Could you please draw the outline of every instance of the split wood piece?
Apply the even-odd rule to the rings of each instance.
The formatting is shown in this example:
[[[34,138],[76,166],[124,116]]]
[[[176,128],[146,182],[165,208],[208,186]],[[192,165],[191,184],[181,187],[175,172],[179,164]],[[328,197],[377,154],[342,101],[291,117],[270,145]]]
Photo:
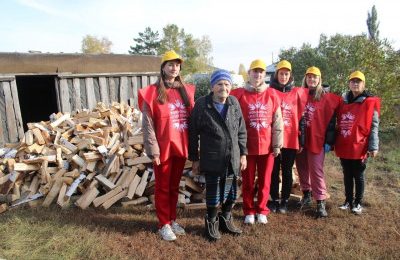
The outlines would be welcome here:
[[[179,190],[179,192],[189,198],[192,196],[192,193],[188,191],[184,190]]]
[[[111,149],[114,145],[117,140],[119,140],[120,136],[120,134],[119,133],[115,133],[109,141],[107,145],[107,149]]]
[[[44,161],[52,162],[56,162],[56,155],[49,155],[47,156],[41,156],[34,158],[30,159],[26,159],[21,162],[29,164],[42,163]]]
[[[106,176],[101,175],[97,175],[96,177],[95,175],[95,179],[108,191],[113,189],[117,186],[105,177]]]
[[[73,153],[77,151],[78,149],[78,147],[71,143],[66,139],[62,137],[59,140],[59,144],[69,150]]]
[[[21,185],[20,180],[19,182],[15,182],[13,187],[12,190],[12,201],[13,201],[17,200],[21,198]]]
[[[99,191],[96,187],[89,189],[76,201],[75,205],[76,205],[82,209],[86,209],[93,201],[98,196],[99,192]]]
[[[86,162],[91,162],[101,160],[103,157],[100,153],[96,152],[86,152],[88,153],[84,153],[83,156]]]
[[[4,204],[1,204],[0,207],[0,214],[5,212],[6,210],[7,212],[8,206],[5,202]]]
[[[134,198],[135,192],[138,186],[141,181],[141,177],[140,176],[136,174],[134,177],[134,178],[130,184],[128,190],[128,196],[126,196],[130,199]]]
[[[39,145],[36,143],[35,143],[31,145],[26,148],[26,150],[28,153],[32,153],[41,154],[43,150],[44,146],[45,145]]]
[[[53,182],[59,179],[64,176],[65,173],[67,173],[67,169],[63,168],[59,169],[52,177],[52,180]],[[78,172],[78,170],[76,169],[71,172],[75,172],[74,171]]]
[[[56,155],[56,150],[53,149],[46,146],[44,146],[41,153],[42,155],[47,156]]]
[[[117,140],[116,141],[112,147],[110,149],[108,153],[109,156],[113,155],[120,146],[120,142],[121,141]]]
[[[75,179],[71,184],[71,185],[67,191],[66,194],[67,197],[71,197],[75,192],[78,187],[79,183],[84,179],[85,179],[86,175],[82,173],[79,177],[80,178]],[[73,179],[71,178],[65,177],[63,179],[65,183],[66,179]]]
[[[102,207],[105,209],[107,209],[109,208],[114,204],[127,195],[128,191],[127,189],[126,189],[122,191],[113,197],[103,203]]]
[[[38,144],[41,145],[45,144],[46,143],[44,139],[40,130],[41,129],[35,128],[33,130],[32,128],[33,135],[34,135],[36,139]]]
[[[25,143],[29,146],[33,144],[34,143],[33,139],[34,141],[33,136],[33,132],[31,130],[27,130],[29,131],[25,132]]]
[[[200,193],[204,190],[192,179],[184,176],[182,176],[181,180],[184,180],[186,184],[186,186],[190,188],[192,190],[196,192]]]
[[[178,206],[183,207],[186,203],[185,195],[183,194],[178,194]]]
[[[92,139],[96,145],[105,145],[105,141],[104,138],[91,134],[79,134],[80,137],[84,139]]]
[[[72,158],[72,161],[78,165],[78,166],[83,167],[85,166],[85,162],[79,155],[75,154]]]
[[[126,207],[142,204],[149,201],[150,200],[146,197],[139,197],[141,198],[137,198],[137,199],[124,202],[121,203],[123,208],[128,208]]]
[[[56,150],[56,160],[58,168],[63,168],[64,164],[62,158],[62,149],[59,147],[57,147]]]
[[[114,166],[115,162],[118,160],[118,156],[116,156],[115,154],[111,156],[103,170],[102,174],[107,177],[110,174],[111,170]]]
[[[77,170],[79,169],[74,169],[73,171],[67,172],[60,176],[69,177],[75,179],[79,177],[80,175],[79,171]],[[66,169],[61,169],[64,170]]]
[[[42,205],[42,206],[47,207],[51,206],[50,205],[58,195],[63,184],[63,183],[62,179],[57,179],[50,190],[45,199]]]
[[[89,149],[94,143],[93,139],[84,139],[80,141],[77,145],[78,150],[80,150]]]
[[[194,203],[186,204],[184,205],[184,209],[194,210],[201,209],[205,209],[206,207],[206,203],[202,202],[203,203]]]
[[[126,165],[131,166],[141,164],[151,163],[152,161],[149,157],[145,156],[141,156],[143,157],[139,157],[134,159],[127,159],[126,161]]]
[[[53,129],[54,129],[64,122],[66,120],[70,118],[70,113],[65,113],[64,115],[60,117],[56,120],[54,122],[50,123],[50,128]]]
[[[65,196],[68,186],[66,183],[63,183],[58,196],[57,203],[60,207],[65,208],[69,203],[69,197]]]
[[[121,177],[120,179],[122,179],[120,183],[119,180],[116,185],[120,185],[123,188],[128,188],[130,184],[133,180],[137,173],[138,169],[137,167],[133,166],[126,175]],[[123,177],[125,178],[122,178]]]
[[[52,182],[51,181],[51,177],[47,170],[48,164],[48,162],[47,161],[43,161],[41,165],[40,170],[39,170],[41,178],[41,183],[43,184]]]
[[[36,176],[34,176],[30,185],[29,190],[30,191],[29,196],[31,196],[37,193],[37,192],[39,188],[40,182],[39,183],[39,178],[36,174]]]
[[[14,170],[17,171],[36,171],[40,169],[40,166],[36,164],[31,164],[19,163],[15,163],[14,166]]]
[[[116,188],[101,196],[96,198],[93,202],[93,205],[96,207],[100,206],[102,204],[106,201],[113,197],[122,191],[122,188],[119,186],[116,187]]]
[[[139,196],[140,197],[142,196],[147,184],[147,180],[149,173],[150,172],[146,170],[145,172],[144,170],[143,176],[142,174],[141,180],[135,192],[135,194]]]
[[[108,155],[108,151],[107,148],[103,145],[99,146],[98,145],[97,149],[100,154],[105,157]]]
[[[128,144],[132,146],[136,144],[142,144],[144,143],[143,136],[141,135],[136,135],[138,136],[129,137],[128,142]]]
[[[95,172],[95,168],[96,168],[97,161],[91,161],[93,162],[88,162],[86,165],[86,169],[87,171],[92,173]]]

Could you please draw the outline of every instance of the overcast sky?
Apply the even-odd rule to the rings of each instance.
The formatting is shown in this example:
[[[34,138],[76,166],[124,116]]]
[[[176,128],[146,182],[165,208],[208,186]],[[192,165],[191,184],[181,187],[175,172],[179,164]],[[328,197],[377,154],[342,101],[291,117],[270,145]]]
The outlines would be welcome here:
[[[277,59],[280,50],[291,47],[298,47],[307,42],[316,47],[321,33],[331,36],[337,33],[351,35],[367,33],[366,18],[374,3],[378,12],[380,36],[389,40],[395,48],[400,49],[400,0],[289,0],[283,1],[255,0],[205,0],[201,1],[181,0],[68,0],[0,0],[0,6],[0,52],[26,52],[30,50],[45,52],[57,52],[71,53],[80,52],[82,38],[88,34],[100,37],[106,36],[113,42],[112,53],[127,54],[130,45],[134,44],[133,39],[148,26],[161,33],[164,26],[168,24],[176,24],[199,39],[202,35],[209,35],[213,46],[212,56],[214,65],[221,68],[237,71],[241,62],[247,67],[253,59],[262,58],[269,64]]]

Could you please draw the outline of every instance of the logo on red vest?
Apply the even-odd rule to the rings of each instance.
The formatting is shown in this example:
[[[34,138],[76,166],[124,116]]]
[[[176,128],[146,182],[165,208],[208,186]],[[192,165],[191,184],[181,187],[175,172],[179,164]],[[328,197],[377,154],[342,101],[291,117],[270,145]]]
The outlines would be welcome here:
[[[268,128],[269,126],[268,121],[269,113],[271,109],[265,104],[263,104],[257,101],[256,103],[248,105],[249,109],[248,114],[250,123],[250,127],[255,128],[256,128],[258,132],[261,128]]]
[[[170,103],[168,104],[170,111],[170,116],[172,123],[173,128],[176,129],[181,132],[186,131],[184,130],[188,128],[187,118],[188,120],[187,111],[187,110],[185,106],[180,100],[176,100],[174,103]]]
[[[341,118],[339,124],[341,130],[340,133],[343,137],[346,137],[351,135],[351,130],[353,126],[355,119],[355,115],[350,112],[348,112],[346,113],[341,115]]]
[[[310,126],[314,116],[314,114],[316,110],[315,105],[311,103],[307,103],[307,105],[305,107],[305,112],[304,116],[306,123],[306,124],[308,127]]]
[[[290,127],[292,123],[291,122],[292,114],[293,114],[292,110],[293,106],[290,104],[283,101],[281,105],[282,112],[283,122],[285,126],[289,126]]]

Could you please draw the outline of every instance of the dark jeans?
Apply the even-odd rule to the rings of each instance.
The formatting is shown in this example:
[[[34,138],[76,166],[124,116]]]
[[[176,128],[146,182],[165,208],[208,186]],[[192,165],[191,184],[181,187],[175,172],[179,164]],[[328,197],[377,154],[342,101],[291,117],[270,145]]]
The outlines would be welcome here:
[[[270,196],[272,200],[279,200],[279,173],[282,168],[282,183],[281,200],[288,200],[290,196],[291,191],[293,182],[292,174],[292,170],[294,163],[296,157],[297,151],[296,149],[282,148],[279,156],[275,157],[273,170],[271,178]]]
[[[344,159],[340,158],[341,164],[343,169],[345,190],[346,202],[353,203],[353,197],[354,183],[355,185],[355,197],[354,204],[358,204],[362,202],[364,191],[365,182],[364,178],[364,174],[366,167],[366,160],[356,159]]]

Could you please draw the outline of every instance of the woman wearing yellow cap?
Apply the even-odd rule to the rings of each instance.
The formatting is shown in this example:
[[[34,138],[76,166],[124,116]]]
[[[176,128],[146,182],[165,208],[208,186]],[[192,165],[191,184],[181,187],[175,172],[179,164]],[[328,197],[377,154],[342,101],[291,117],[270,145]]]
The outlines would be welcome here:
[[[364,174],[368,157],[375,157],[379,149],[379,140],[378,131],[379,127],[380,99],[373,96],[365,90],[365,77],[363,73],[359,71],[354,71],[349,78],[349,91],[343,95],[343,101],[339,107],[337,119],[338,121],[335,149],[336,154],[340,159],[344,175],[345,195],[346,199],[343,205],[339,208],[343,210],[350,210],[355,214],[362,214],[362,202],[364,191]],[[354,192],[354,185],[355,187],[355,195]]]
[[[291,64],[286,60],[282,60],[277,64],[275,73],[271,81],[270,87],[276,90],[277,95],[280,97],[282,114],[284,126],[283,131],[283,147],[280,156],[275,157],[274,162],[274,166],[272,174],[270,192],[271,200],[268,204],[268,206],[272,212],[278,211],[281,213],[286,214],[288,209],[287,207],[293,181],[292,174],[292,170],[297,152],[304,146],[304,132],[303,133],[304,127],[300,127],[300,120],[302,116],[307,98],[307,94],[308,90],[304,88],[294,87]],[[279,204],[279,173],[281,168],[282,170],[282,182],[281,201]],[[302,134],[298,135],[300,131]]]
[[[177,235],[185,234],[185,230],[176,222],[176,206],[178,198],[179,188],[179,184],[186,159],[188,155],[188,121],[194,102],[194,86],[184,84],[180,78],[181,65],[183,61],[181,57],[173,51],[168,51],[162,56],[160,75],[159,80],[155,83],[140,90],[138,98],[140,108],[143,114],[143,123],[144,145],[147,155],[153,160],[153,164],[155,177],[155,203],[156,213],[159,220],[159,232],[163,239],[169,241],[175,240]]]
[[[309,94],[304,113],[304,117],[306,125],[304,149],[296,156],[296,164],[299,175],[300,185],[304,195],[300,203],[301,207],[312,205],[311,193],[317,201],[317,208],[316,213],[317,217],[328,217],[325,205],[326,193],[326,188],[324,171],[323,166],[324,164],[325,152],[330,151],[330,147],[334,145],[335,129],[335,112],[340,103],[340,97],[334,94],[326,92],[323,88],[321,74],[319,68],[313,66],[308,68],[303,79],[303,87],[309,89]]]
[[[247,161],[247,168],[242,173],[242,184],[243,210],[245,215],[244,224],[254,224],[256,219],[258,223],[267,224],[267,216],[270,212],[266,205],[269,197],[271,176],[274,162],[274,158],[279,156],[283,141],[283,123],[279,100],[274,90],[264,83],[266,65],[264,61],[257,59],[250,64],[250,68],[248,72],[249,79],[244,88],[238,88],[232,91],[231,95],[235,96],[239,101],[246,124],[247,134],[247,146],[248,150]],[[256,171],[258,176],[257,183],[258,183],[257,202],[254,202],[255,192],[255,181]]]

